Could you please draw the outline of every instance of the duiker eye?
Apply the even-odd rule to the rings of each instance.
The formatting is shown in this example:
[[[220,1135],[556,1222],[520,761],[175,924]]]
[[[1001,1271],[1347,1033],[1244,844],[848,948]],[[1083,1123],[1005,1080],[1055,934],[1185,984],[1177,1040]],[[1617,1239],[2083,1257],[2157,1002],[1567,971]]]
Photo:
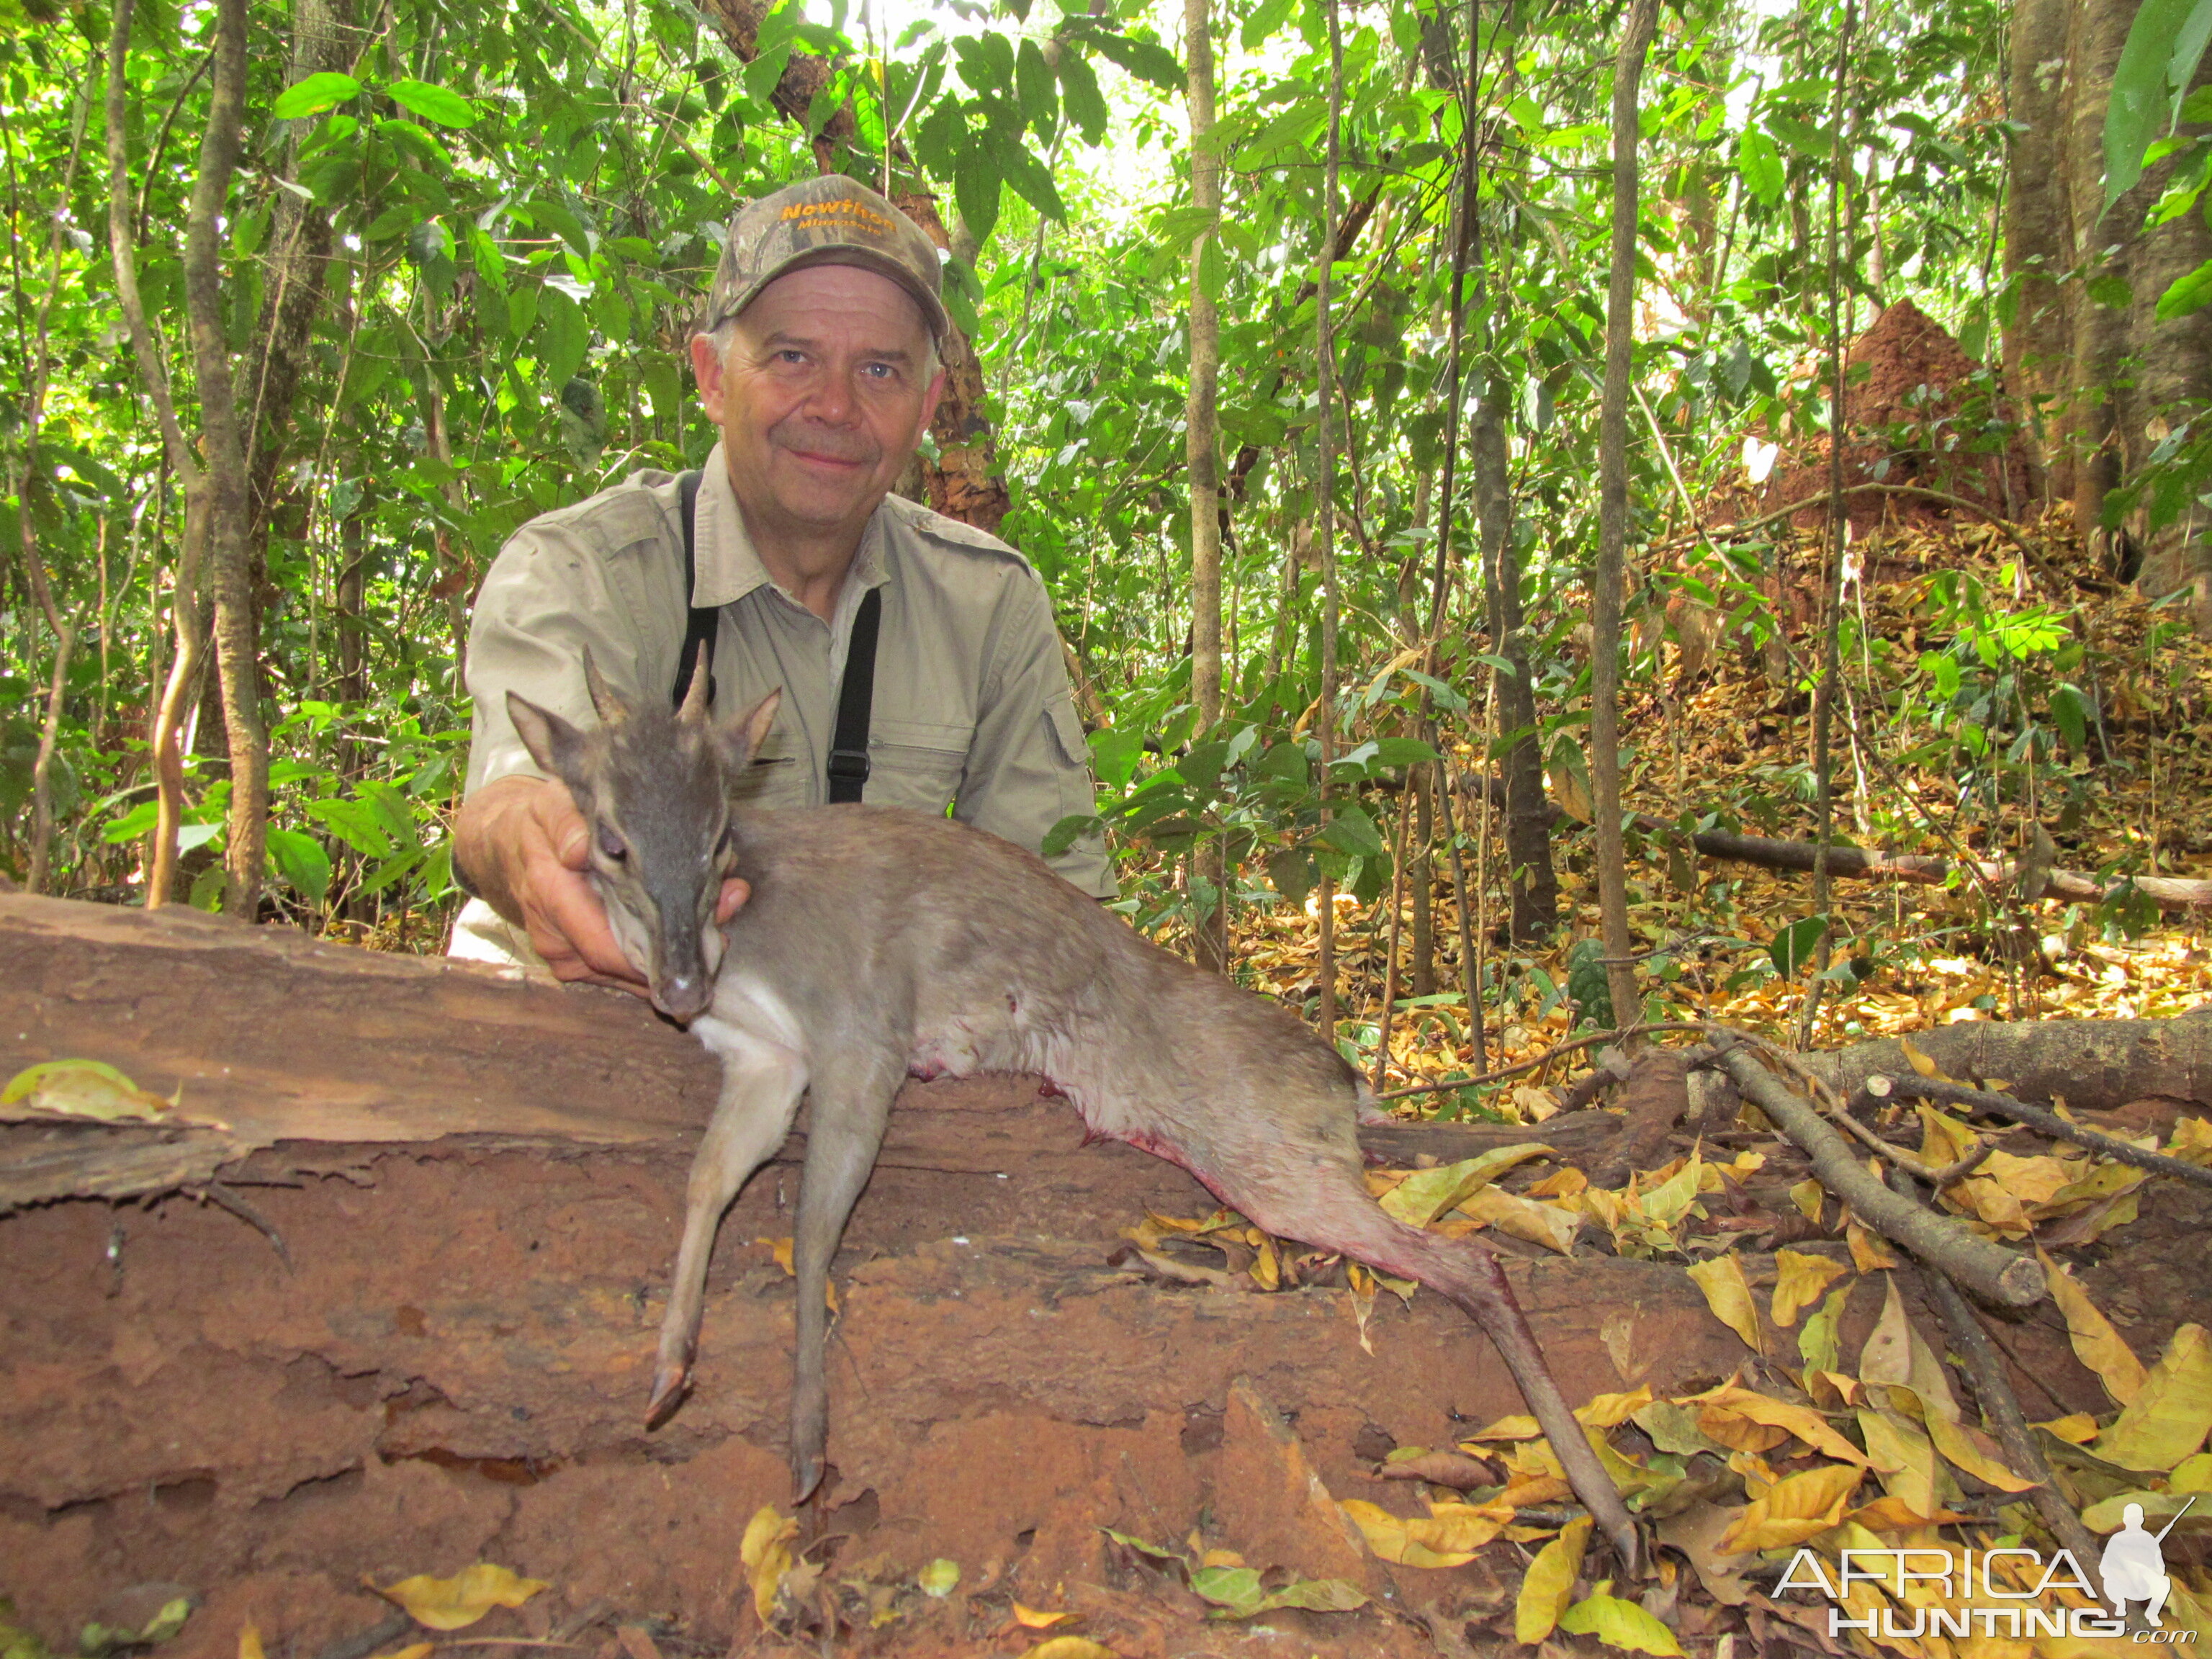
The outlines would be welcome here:
[[[629,850],[624,842],[611,828],[602,826],[598,832],[598,844],[599,851],[609,860],[618,861],[625,860]]]

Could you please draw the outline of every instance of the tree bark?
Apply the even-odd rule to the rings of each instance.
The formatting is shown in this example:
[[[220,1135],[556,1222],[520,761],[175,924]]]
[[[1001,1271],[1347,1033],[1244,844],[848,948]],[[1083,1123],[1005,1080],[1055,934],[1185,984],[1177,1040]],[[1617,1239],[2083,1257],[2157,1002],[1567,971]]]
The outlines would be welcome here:
[[[1599,459],[1600,537],[1594,582],[1591,775],[1601,925],[1615,1022],[1625,1025],[1638,1020],[1640,1006],[1627,908],[1618,734],[1623,565],[1631,520],[1626,459],[1637,248],[1639,124],[1638,93],[1645,53],[1656,24],[1657,0],[1631,0],[1614,64],[1612,110],[1613,201],[1606,356]]]
[[[1192,633],[1191,692],[1202,732],[1211,730],[1222,718],[1224,669],[1218,391],[1220,355],[1218,307],[1206,286],[1205,271],[1220,211],[1221,161],[1214,148],[1215,72],[1208,0],[1185,0],[1185,22],[1193,203],[1211,217],[1193,242],[1190,252],[1188,313],[1189,354],[1186,447],[1190,515]],[[1212,904],[1192,918],[1197,962],[1210,971],[1224,971],[1228,957],[1228,871],[1221,842],[1216,837],[1202,842],[1194,859],[1194,871],[1214,890]]]
[[[267,744],[259,707],[259,662],[249,563],[252,505],[246,448],[227,335],[227,305],[220,261],[229,185],[240,154],[246,70],[246,0],[218,0],[209,113],[191,203],[184,264],[185,298],[192,338],[206,466],[189,509],[201,517],[215,604],[215,639],[231,768],[225,909],[249,920],[258,910],[263,878],[269,797]]]
[[[1330,793],[1335,738],[1340,602],[1335,550],[1335,369],[1333,328],[1334,271],[1341,236],[1339,218],[1339,188],[1343,93],[1343,55],[1339,0],[1323,0],[1329,46],[1327,141],[1322,185],[1320,260],[1316,279],[1317,449],[1315,524],[1323,590],[1321,647],[1321,693],[1317,728],[1320,752],[1320,816],[1325,835],[1330,818]],[[1335,1044],[1337,1006],[1334,951],[1334,884],[1324,863],[1319,881],[1318,968],[1322,1033],[1333,1048]]]
[[[2076,259],[2069,196],[2065,112],[2066,54],[2070,0],[2015,0],[2012,9],[2006,94],[2008,116],[2014,125],[2004,199],[2004,270],[2014,285],[2012,317],[2002,335],[2006,386],[2051,495],[2070,500],[2073,485],[2072,458],[2065,445],[2054,441],[2053,423],[2067,386],[2071,355],[2071,289],[2061,283]]]
[[[183,730],[199,673],[209,629],[199,589],[208,536],[208,518],[200,507],[204,475],[176,411],[166,360],[140,294],[128,160],[128,55],[134,0],[117,0],[109,40],[106,117],[109,167],[108,232],[118,295],[143,388],[153,407],[168,464],[186,501],[186,514],[173,578],[171,620],[178,647],[161,684],[150,690],[156,705],[149,739],[156,779],[156,817],[146,879],[146,906],[156,909],[177,897],[178,841],[184,807]]]

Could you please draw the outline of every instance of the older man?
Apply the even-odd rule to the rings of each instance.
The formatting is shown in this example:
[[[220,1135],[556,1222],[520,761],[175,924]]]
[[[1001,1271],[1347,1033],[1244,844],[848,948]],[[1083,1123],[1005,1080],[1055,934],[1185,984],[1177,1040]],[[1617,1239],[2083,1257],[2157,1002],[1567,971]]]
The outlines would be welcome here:
[[[888,493],[915,453],[943,390],[939,345],[947,331],[937,251],[918,228],[878,193],[842,177],[825,175],[750,204],[733,218],[691,357],[703,404],[722,434],[701,476],[643,472],[586,501],[532,520],[503,549],[477,599],[467,675],[476,717],[466,797],[455,827],[455,866],[477,893],[455,926],[453,955],[546,964],[556,975],[642,990],[586,879],[586,830],[562,784],[538,774],[507,720],[509,689],[579,723],[593,720],[580,664],[586,648],[611,687],[631,701],[672,697],[703,651],[721,711],[739,709],[780,685],[785,695],[775,732],[755,763],[754,804],[797,807],[857,799],[953,816],[1035,850],[1057,821],[1094,810],[1092,782],[1047,592],[1025,561],[997,538]],[[1059,872],[1094,896],[1114,891],[1103,847],[1093,838],[1054,858]],[[730,883],[721,898],[725,920],[744,900],[744,883]]]

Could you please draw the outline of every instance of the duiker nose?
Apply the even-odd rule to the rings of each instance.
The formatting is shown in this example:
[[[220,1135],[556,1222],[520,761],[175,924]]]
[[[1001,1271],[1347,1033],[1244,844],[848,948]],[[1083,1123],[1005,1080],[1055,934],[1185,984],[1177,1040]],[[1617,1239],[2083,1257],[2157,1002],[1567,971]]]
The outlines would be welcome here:
[[[653,1003],[672,1018],[687,1022],[704,1012],[712,1000],[712,983],[702,972],[667,975],[654,988]]]

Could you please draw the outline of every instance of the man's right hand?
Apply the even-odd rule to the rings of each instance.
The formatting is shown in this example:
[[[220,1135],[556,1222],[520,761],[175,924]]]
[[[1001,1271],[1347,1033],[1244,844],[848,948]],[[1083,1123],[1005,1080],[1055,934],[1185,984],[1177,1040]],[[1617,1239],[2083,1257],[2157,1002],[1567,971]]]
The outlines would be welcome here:
[[[505,920],[525,929],[532,946],[560,980],[601,984],[649,997],[648,983],[617,945],[600,902],[586,879],[590,830],[562,782],[515,774],[485,785],[465,799],[455,824],[455,858],[483,896]]]

